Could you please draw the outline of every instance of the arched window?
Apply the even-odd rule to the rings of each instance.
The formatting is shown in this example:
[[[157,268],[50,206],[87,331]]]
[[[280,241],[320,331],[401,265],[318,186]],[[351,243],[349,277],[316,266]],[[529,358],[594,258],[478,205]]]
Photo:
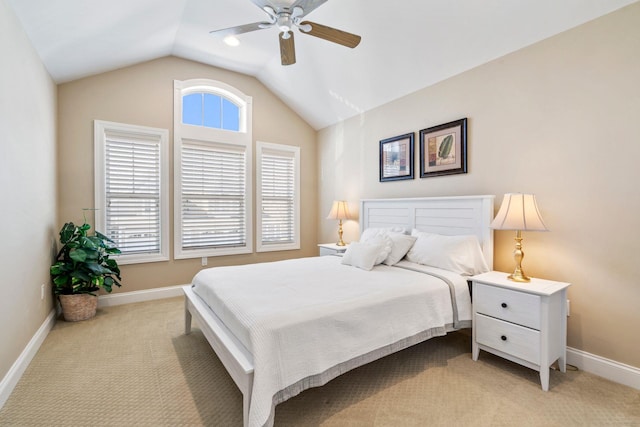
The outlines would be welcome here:
[[[174,96],[175,194],[174,206],[175,212],[175,258],[188,258],[247,253],[253,250],[251,171],[252,157],[252,138],[251,133],[252,99],[233,87],[215,80],[198,79],[174,82]]]
[[[240,131],[240,106],[230,99],[221,94],[210,93],[206,92],[197,92],[193,93],[188,93],[182,96],[182,124],[201,126],[232,131]]]

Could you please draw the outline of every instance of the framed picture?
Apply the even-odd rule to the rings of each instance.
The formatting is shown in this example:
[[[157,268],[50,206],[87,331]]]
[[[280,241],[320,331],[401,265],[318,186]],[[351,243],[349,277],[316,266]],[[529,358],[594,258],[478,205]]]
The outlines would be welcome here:
[[[436,176],[467,173],[467,118],[463,118],[452,122],[424,129],[419,132],[420,138],[420,178]]]
[[[414,137],[414,132],[382,140],[380,142],[379,166],[380,182],[410,179],[414,179]]]

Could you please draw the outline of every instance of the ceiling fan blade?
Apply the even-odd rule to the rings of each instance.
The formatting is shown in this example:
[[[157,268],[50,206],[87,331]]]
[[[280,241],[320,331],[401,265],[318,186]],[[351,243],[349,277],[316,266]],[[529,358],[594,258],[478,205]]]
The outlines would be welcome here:
[[[279,35],[280,46],[281,56],[281,61],[282,65],[291,65],[296,63],[295,53],[294,36],[292,32],[288,32],[289,36],[288,38],[284,38],[285,32],[281,32]]]
[[[255,5],[262,9],[264,9],[265,6],[272,7],[271,3],[267,0],[251,0]]]
[[[267,0],[252,0],[252,2],[271,17],[274,19],[276,18],[277,10],[277,8],[273,5],[271,1]]]
[[[303,14],[298,17],[302,17],[310,13],[318,7],[325,3],[328,0],[297,0],[292,4],[291,9],[292,11],[295,7],[299,7],[303,10]]]
[[[218,30],[210,31],[210,34],[217,36],[224,37],[228,36],[237,35],[249,32],[264,29],[273,26],[273,23],[269,22],[257,22],[228,28]]]
[[[300,22],[300,26],[303,33],[324,39],[350,48],[354,48],[362,41],[360,36],[330,27],[308,21]],[[308,31],[304,31],[303,28],[308,25],[312,28]]]

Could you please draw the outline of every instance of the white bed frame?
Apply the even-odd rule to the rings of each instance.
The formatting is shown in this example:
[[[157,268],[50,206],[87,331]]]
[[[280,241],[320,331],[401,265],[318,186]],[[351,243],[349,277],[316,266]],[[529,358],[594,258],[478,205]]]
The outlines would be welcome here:
[[[477,235],[489,268],[493,267],[493,231],[489,228],[494,212],[494,196],[473,196],[362,200],[360,206],[360,231],[372,227],[401,227],[448,235]],[[193,291],[191,286],[184,286],[185,302],[185,334],[189,334],[194,317],[204,335],[243,395],[243,417],[244,427],[248,425],[249,408],[253,384],[253,356],[225,325]]]

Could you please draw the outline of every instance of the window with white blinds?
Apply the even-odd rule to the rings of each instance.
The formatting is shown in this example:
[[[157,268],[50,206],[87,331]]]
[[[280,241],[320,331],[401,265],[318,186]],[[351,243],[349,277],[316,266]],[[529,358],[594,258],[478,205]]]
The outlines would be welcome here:
[[[226,248],[246,248],[247,235],[245,202],[246,196],[245,153],[243,148],[230,145],[197,143],[182,140],[181,180],[182,250]]]
[[[96,229],[114,241],[122,253],[117,260],[122,264],[131,263],[168,260],[168,165],[167,161],[168,147],[168,130],[101,121],[95,121],[94,128],[95,135],[96,205]]]
[[[251,98],[229,85],[211,80],[198,79],[174,82],[174,142],[175,148],[174,165],[175,169],[174,190],[174,255],[177,259],[249,253],[253,252],[252,201]],[[211,93],[237,106],[238,125],[227,129],[206,125],[208,118],[204,117],[201,124],[183,120],[186,113],[184,102],[194,93]],[[202,114],[208,114],[209,110],[203,109]]]
[[[299,147],[267,143],[258,141],[256,145],[257,153],[257,224],[257,252],[269,251],[300,249],[299,192],[300,188],[299,169]]]

